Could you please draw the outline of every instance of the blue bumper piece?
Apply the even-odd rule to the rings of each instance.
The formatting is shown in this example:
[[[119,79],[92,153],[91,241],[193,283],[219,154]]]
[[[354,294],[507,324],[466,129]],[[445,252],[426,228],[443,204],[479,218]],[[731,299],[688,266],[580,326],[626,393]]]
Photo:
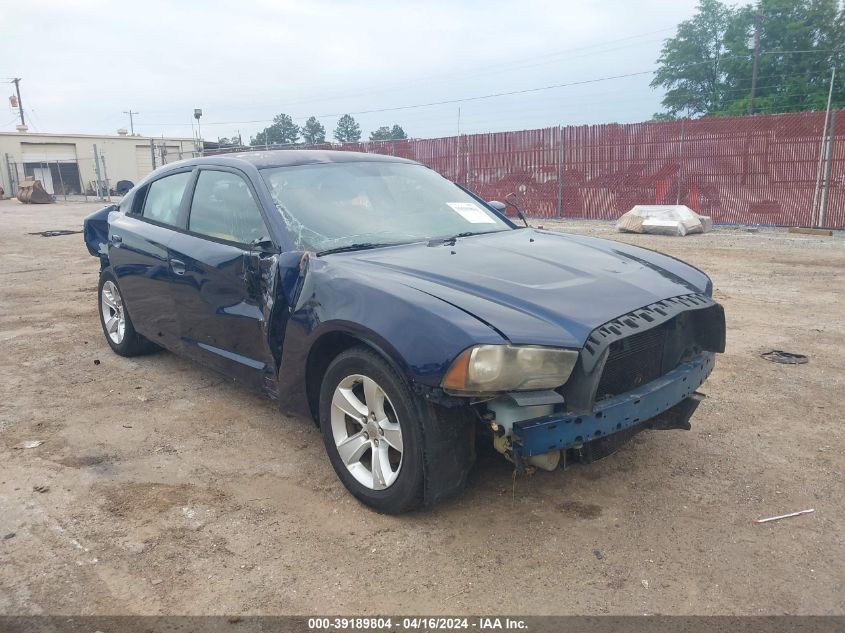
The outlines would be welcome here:
[[[108,217],[111,212],[119,208],[115,205],[109,205],[89,215],[84,219],[83,230],[83,235],[86,246],[92,256],[100,256],[109,254],[106,247],[108,242],[109,228]]]
[[[592,412],[587,414],[575,414],[561,413],[514,423],[512,442],[514,452],[523,458],[569,447],[607,436],[644,422],[670,409],[692,395],[711,373],[714,366],[715,354],[711,352],[704,352],[659,378],[626,393],[597,403]]]

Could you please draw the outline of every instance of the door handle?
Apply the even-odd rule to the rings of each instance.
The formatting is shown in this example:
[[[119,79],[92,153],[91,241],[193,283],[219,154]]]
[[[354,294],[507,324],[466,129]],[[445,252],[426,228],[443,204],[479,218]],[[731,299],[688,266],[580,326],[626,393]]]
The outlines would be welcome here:
[[[170,262],[171,268],[175,274],[179,275],[183,275],[186,271],[186,267],[184,262],[175,259],[171,259]]]
[[[111,239],[113,243],[122,243],[122,236],[117,234],[112,234]]]

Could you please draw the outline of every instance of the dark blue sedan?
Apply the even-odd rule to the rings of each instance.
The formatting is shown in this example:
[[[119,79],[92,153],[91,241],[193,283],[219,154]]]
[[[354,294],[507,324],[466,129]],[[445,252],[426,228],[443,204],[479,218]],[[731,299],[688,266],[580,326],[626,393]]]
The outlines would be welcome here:
[[[712,298],[712,284],[705,273],[670,256],[620,243],[517,226],[501,213],[503,204],[487,202],[419,164],[399,158],[347,152],[272,151],[203,158],[171,164],[152,173],[115,205],[94,213],[84,222],[87,247],[100,261],[99,308],[106,341],[116,353],[129,357],[159,346],[192,359],[278,401],[283,410],[311,415],[318,422],[333,469],[354,496],[379,511],[399,513],[461,491],[474,458],[479,435],[521,469],[554,469],[569,461],[587,462],[605,456],[642,429],[686,428],[701,396],[695,391],[713,369],[715,353],[725,351],[724,312]]]

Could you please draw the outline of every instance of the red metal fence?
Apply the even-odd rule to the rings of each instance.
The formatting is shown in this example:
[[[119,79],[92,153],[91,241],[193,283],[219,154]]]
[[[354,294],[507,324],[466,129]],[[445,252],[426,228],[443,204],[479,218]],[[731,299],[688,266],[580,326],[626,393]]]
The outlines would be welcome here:
[[[760,116],[718,117],[678,121],[565,127],[431,139],[353,143],[320,147],[396,155],[419,161],[490,200],[501,200],[513,190],[521,193],[527,212],[536,217],[567,217],[615,219],[636,204],[684,204],[719,223],[817,226],[820,209],[824,208],[824,226],[845,229],[845,111],[833,112],[830,136],[830,159],[820,162],[825,118],[823,111]],[[818,173],[823,176],[817,188]]]

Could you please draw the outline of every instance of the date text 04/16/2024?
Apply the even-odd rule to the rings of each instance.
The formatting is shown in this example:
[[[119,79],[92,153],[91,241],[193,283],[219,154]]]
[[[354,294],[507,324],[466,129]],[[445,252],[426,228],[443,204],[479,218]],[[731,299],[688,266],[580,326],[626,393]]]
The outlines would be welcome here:
[[[407,617],[399,619],[389,617],[321,618],[309,618],[307,624],[309,629],[316,630],[365,630],[394,629],[414,631],[421,630],[527,630],[527,622],[518,618],[486,617],[469,618],[463,617]]]

